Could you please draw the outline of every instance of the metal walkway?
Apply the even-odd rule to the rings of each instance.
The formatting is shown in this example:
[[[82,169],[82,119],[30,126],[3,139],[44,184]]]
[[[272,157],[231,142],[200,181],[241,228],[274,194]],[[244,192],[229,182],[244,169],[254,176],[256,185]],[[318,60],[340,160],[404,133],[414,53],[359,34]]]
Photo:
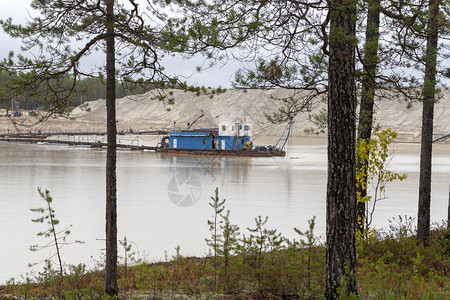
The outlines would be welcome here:
[[[58,144],[76,146],[87,146],[91,148],[100,148],[107,147],[107,142],[104,136],[101,140],[98,136],[103,136],[103,134],[87,135],[89,134],[72,134],[60,134],[56,135],[40,134],[22,134],[0,135],[0,142],[14,142],[34,144]],[[118,149],[143,150],[156,150],[158,147],[143,145],[138,135],[132,139],[120,139],[121,135],[118,135],[117,146]],[[150,133],[157,138],[161,132],[157,131]]]

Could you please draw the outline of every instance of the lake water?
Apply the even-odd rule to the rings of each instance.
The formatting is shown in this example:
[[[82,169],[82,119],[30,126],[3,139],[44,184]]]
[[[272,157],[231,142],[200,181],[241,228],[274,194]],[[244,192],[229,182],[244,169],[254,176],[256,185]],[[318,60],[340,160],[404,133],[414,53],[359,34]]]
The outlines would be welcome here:
[[[268,227],[277,229],[290,238],[296,237],[293,227],[307,229],[307,220],[316,215],[316,232],[323,237],[325,230],[326,171],[327,167],[326,140],[320,139],[299,138],[294,141],[289,157],[281,158],[212,157],[200,156],[172,156],[150,152],[119,151],[117,172],[118,180],[118,235],[120,240],[126,235],[129,242],[133,242],[141,257],[150,260],[163,260],[166,252],[169,257],[175,253],[174,247],[180,244],[181,254],[202,256],[208,252],[204,239],[209,235],[207,221],[213,213],[208,203],[217,186],[221,198],[226,198],[226,208],[231,210],[231,221],[240,226],[242,232],[254,225],[254,218],[260,215],[269,217]],[[90,267],[100,260],[104,245],[105,184],[105,150],[65,146],[0,143],[0,283],[31,271],[27,264],[37,262],[48,257],[52,250],[44,250],[34,253],[29,250],[29,245],[45,243],[44,239],[35,235],[46,226],[30,222],[38,215],[28,209],[44,205],[37,192],[37,187],[50,190],[54,200],[53,206],[62,225],[74,224],[69,240],[83,240],[84,244],[70,245],[62,249],[62,259],[69,264],[84,262]],[[387,199],[377,204],[374,223],[375,228],[387,228],[389,218],[399,215],[407,215],[416,217],[418,196],[419,144],[397,144],[391,167],[395,171],[408,173],[408,180],[387,186]],[[431,222],[439,222],[447,217],[447,209],[450,178],[450,144],[434,144]],[[146,139],[149,145],[157,140],[152,137],[141,137],[141,142]],[[266,138],[268,143],[277,139]],[[123,255],[123,249],[119,249],[119,255]],[[34,269],[42,270],[42,264]],[[259,143],[267,142],[260,139]]]

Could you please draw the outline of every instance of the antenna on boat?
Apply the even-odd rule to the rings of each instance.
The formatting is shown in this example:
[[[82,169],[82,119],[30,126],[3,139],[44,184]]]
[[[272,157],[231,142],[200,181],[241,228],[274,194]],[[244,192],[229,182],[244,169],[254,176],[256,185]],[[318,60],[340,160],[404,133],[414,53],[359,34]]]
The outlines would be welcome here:
[[[285,128],[282,135],[281,136],[275,146],[275,149],[277,146],[281,146],[280,151],[283,151],[288,140],[290,136],[291,130],[293,123],[292,119],[291,117],[288,121],[288,123]]]

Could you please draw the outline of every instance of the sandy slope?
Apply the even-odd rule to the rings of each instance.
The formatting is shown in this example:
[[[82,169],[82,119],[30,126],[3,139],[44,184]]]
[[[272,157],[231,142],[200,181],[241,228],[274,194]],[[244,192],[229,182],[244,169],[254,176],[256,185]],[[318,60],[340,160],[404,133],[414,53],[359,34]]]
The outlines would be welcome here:
[[[156,95],[151,92],[142,95],[125,98],[117,99],[117,123],[119,131],[127,131],[131,128],[135,131],[171,128],[175,120],[178,127],[185,128],[187,123],[192,121],[199,115],[202,109],[206,116],[196,123],[195,127],[215,127],[221,121],[232,120],[237,116],[251,116],[254,127],[254,135],[280,135],[286,124],[273,125],[269,123],[263,113],[271,113],[275,111],[282,105],[282,101],[275,99],[288,97],[292,95],[291,91],[280,89],[273,90],[229,90],[212,98],[208,95],[197,96],[193,93],[176,90],[165,91],[167,95],[172,94],[176,104],[166,106],[160,101],[155,99]],[[375,121],[381,128],[390,128],[399,132],[399,139],[419,141],[420,135],[422,109],[420,102],[409,105],[404,102],[388,98],[378,99]],[[74,109],[70,116],[73,120],[61,119],[54,119],[37,127],[30,127],[33,131],[40,127],[44,131],[105,131],[106,112],[105,101],[101,99],[88,103],[86,107]],[[435,107],[435,126],[434,131],[436,136],[450,134],[450,91],[444,91],[444,96]],[[313,126],[308,117],[309,113],[305,112],[295,117],[294,135],[299,136],[305,135],[304,130]],[[326,108],[326,104],[318,102],[312,108],[311,113],[317,113],[321,108]],[[0,128],[4,129],[9,125],[4,124],[7,118],[0,118]]]

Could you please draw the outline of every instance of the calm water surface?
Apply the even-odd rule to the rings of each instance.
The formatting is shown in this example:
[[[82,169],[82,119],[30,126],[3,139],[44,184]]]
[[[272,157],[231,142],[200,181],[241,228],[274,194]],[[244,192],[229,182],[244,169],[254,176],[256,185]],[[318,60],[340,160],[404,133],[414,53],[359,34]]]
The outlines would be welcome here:
[[[295,140],[289,158],[251,158],[235,157],[171,156],[149,152],[118,151],[118,236],[133,242],[141,257],[150,260],[164,259],[165,251],[170,256],[175,253],[174,248],[179,244],[183,255],[205,255],[208,251],[204,239],[209,235],[207,221],[212,212],[208,204],[215,188],[219,186],[220,198],[226,198],[226,207],[231,210],[231,220],[245,232],[247,227],[253,227],[255,216],[269,216],[268,227],[277,229],[287,237],[296,237],[293,227],[307,229],[307,220],[316,215],[316,233],[323,236],[325,230],[326,160],[326,141],[322,139],[302,139]],[[46,258],[51,250],[45,250],[35,253],[29,252],[29,245],[44,242],[36,233],[44,229],[45,225],[32,223],[31,219],[37,216],[28,209],[44,205],[37,192],[37,187],[50,190],[54,200],[54,209],[63,226],[73,224],[70,240],[83,240],[85,244],[65,246],[62,251],[63,260],[70,264],[82,262],[92,266],[100,259],[104,246],[105,176],[106,151],[75,147],[0,143],[0,283],[32,271],[27,265]],[[389,218],[399,215],[417,216],[419,155],[420,144],[400,144],[395,146],[395,156],[391,165],[393,170],[409,173],[406,181],[389,185],[387,194],[389,198],[378,204],[375,215],[374,226],[378,228],[387,228]],[[450,176],[450,144],[434,145],[432,200],[431,218],[434,223],[446,218]],[[41,270],[41,265],[34,270]]]

